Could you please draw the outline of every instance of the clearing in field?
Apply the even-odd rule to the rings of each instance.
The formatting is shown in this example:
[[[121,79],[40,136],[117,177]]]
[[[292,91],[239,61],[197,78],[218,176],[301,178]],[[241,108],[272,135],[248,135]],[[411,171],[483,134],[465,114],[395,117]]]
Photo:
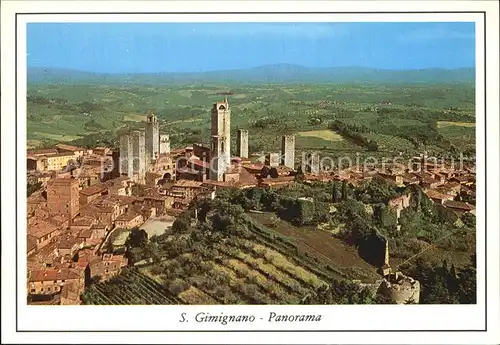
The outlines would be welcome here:
[[[313,130],[315,131],[311,131],[299,132],[298,135],[305,137],[316,137],[324,140],[331,141],[339,141],[343,140],[342,136],[330,130]]]
[[[437,123],[437,127],[440,128],[451,126],[470,127],[475,127],[476,124],[474,123],[466,122],[462,122],[444,121],[438,121]]]
[[[374,267],[362,259],[355,248],[346,244],[340,239],[336,238],[330,233],[325,231],[303,227],[297,227],[287,222],[280,220],[280,222],[272,229],[282,235],[293,237],[293,241],[301,251],[308,253],[322,262],[338,269],[343,272],[348,268],[355,267],[357,274],[375,280],[378,276]],[[264,225],[269,224],[270,213],[265,213],[259,214],[249,213],[250,216]]]
[[[123,121],[140,122],[146,122],[146,115],[132,114],[126,114],[128,115],[124,115]]]
[[[148,238],[150,238],[154,235],[158,236],[164,234],[167,229],[170,228],[175,220],[175,218],[171,217],[165,217],[161,218],[152,218],[147,220],[140,228],[145,230],[148,234]]]

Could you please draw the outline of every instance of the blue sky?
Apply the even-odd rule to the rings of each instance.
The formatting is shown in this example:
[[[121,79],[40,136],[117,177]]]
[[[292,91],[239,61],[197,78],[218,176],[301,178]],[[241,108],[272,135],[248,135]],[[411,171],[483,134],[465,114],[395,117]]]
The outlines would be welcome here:
[[[294,64],[311,67],[358,66],[391,69],[448,68],[475,67],[475,23],[30,23],[27,27],[27,61],[29,67],[56,67],[108,73],[191,72],[245,68],[278,63]]]

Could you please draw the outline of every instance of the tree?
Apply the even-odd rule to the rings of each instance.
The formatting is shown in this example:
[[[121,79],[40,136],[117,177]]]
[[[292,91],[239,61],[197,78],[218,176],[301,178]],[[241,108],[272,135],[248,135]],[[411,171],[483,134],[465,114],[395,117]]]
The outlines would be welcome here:
[[[35,192],[41,189],[42,185],[42,183],[40,182],[32,183],[28,182],[27,185],[27,195],[28,197]]]
[[[342,197],[342,201],[346,201],[347,199],[347,184],[346,180],[343,180],[342,183],[342,187],[341,191]]]
[[[133,248],[142,247],[144,247],[148,242],[148,236],[146,231],[142,229],[136,227],[131,230],[131,231],[128,238],[127,237],[126,245],[127,245]]]
[[[332,201],[333,203],[337,203],[339,201],[338,198],[338,190],[337,183],[335,182],[333,183],[332,192]]]
[[[189,223],[189,218],[181,215],[181,216],[176,219],[172,225],[172,232],[176,234],[181,233],[185,233],[189,229],[190,221]]]
[[[112,254],[114,251],[114,246],[111,240],[109,239],[106,246],[106,252]]]

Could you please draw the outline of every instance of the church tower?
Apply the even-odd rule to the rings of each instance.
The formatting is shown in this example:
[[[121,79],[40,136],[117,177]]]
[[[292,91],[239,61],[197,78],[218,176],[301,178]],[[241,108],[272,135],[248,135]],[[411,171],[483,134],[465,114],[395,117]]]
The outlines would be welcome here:
[[[157,118],[152,112],[147,116],[146,133],[146,153],[148,160],[155,159],[159,153],[160,140],[159,131],[159,123]]]
[[[223,102],[216,102],[213,106],[211,112],[211,160],[210,179],[222,182],[224,174],[230,165],[230,110],[227,98],[227,96]]]

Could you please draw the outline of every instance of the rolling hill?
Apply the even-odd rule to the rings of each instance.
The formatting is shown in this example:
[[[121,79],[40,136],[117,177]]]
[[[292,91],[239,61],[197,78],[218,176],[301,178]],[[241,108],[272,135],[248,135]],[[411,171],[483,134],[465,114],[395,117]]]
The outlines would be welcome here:
[[[454,83],[473,83],[475,79],[475,68],[445,69],[434,68],[415,70],[391,70],[360,67],[337,67],[315,68],[286,64],[274,64],[245,69],[203,72],[195,73],[157,73],[135,74],[119,74],[97,73],[55,68],[28,68],[28,85],[58,84],[92,84],[125,85],[206,84],[286,84],[290,83],[317,84],[411,84],[416,83],[431,84]]]

